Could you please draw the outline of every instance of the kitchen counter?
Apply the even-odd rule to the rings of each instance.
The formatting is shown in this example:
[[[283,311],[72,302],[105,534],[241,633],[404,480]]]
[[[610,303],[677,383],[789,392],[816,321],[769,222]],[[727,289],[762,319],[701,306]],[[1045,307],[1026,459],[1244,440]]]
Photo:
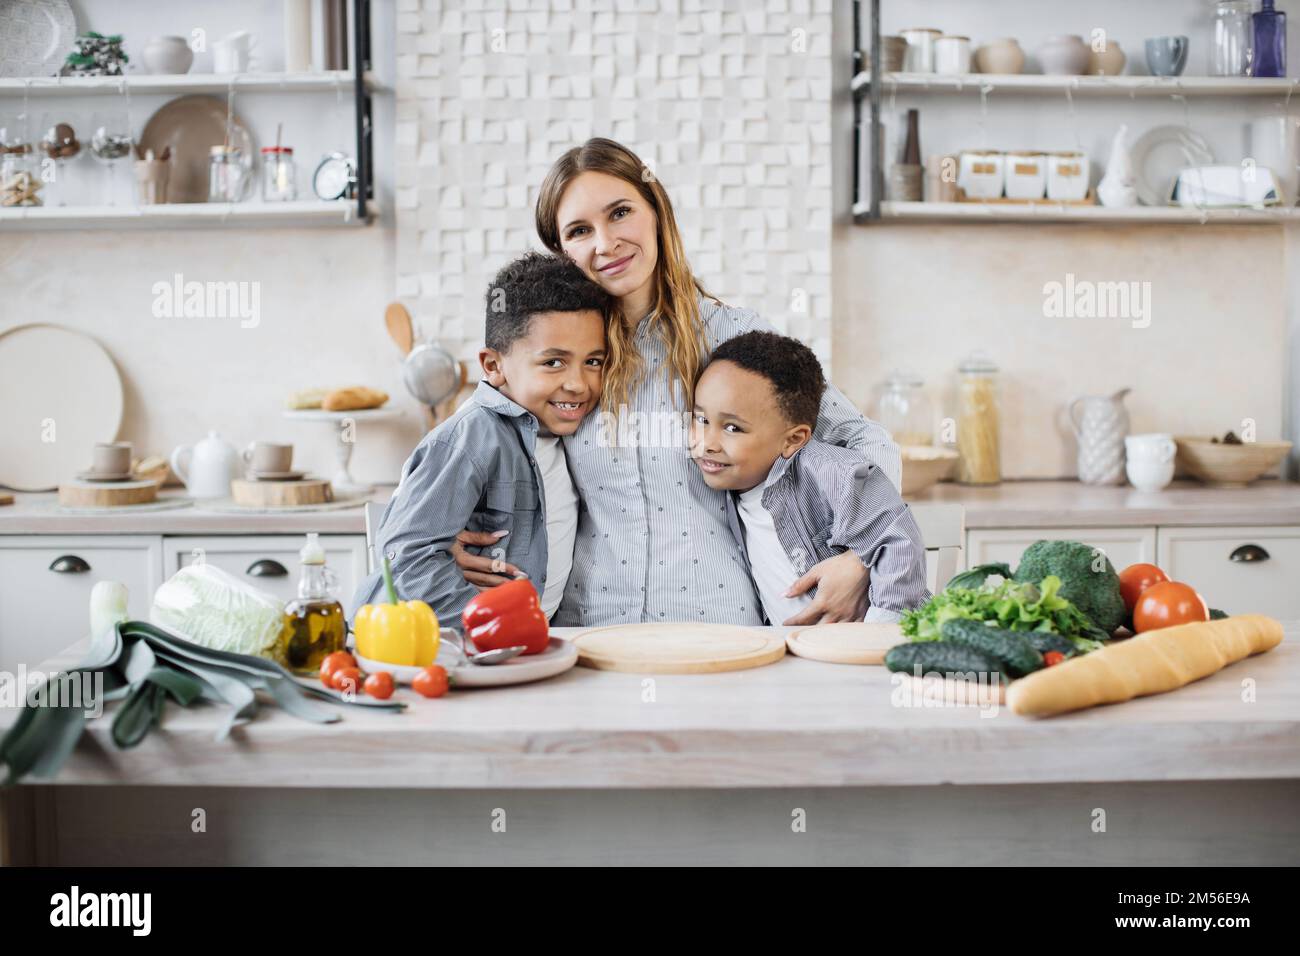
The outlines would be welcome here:
[[[1283,645],[1178,691],[1046,720],[1023,719],[1005,710],[895,705],[903,695],[885,668],[835,665],[789,656],[763,668],[709,675],[655,675],[652,702],[642,701],[645,676],[577,668],[554,679],[512,688],[462,692],[432,703],[404,691],[411,706],[400,715],[344,709],[344,720],[332,725],[310,725],[270,705],[230,743],[212,739],[223,717],[216,707],[168,708],[164,731],[133,751],[117,752],[108,742],[109,720],[92,722],[96,759],[71,759],[57,782],[357,787],[357,766],[327,759],[339,749],[364,757],[364,787],[686,787],[993,784],[1139,780],[1300,778],[1300,622],[1288,622]],[[1255,680],[1257,703],[1240,703],[1240,681]],[[78,653],[71,649],[40,668],[70,667]],[[12,719],[12,712],[0,711],[0,726]],[[555,627],[557,637],[579,630]]]
[[[1004,709],[923,706],[905,696],[883,668],[831,665],[788,656],[768,667],[723,674],[642,676],[577,668],[552,680],[509,688],[461,692],[430,702],[400,690],[411,706],[399,715],[350,710],[333,726],[304,723],[269,705],[225,742],[213,740],[222,713],[215,707],[167,708],[164,724],[134,750],[118,751],[109,742],[109,720],[97,719],[53,785],[19,787],[8,799],[10,820],[41,815],[40,802],[56,804],[59,831],[44,844],[59,861],[112,861],[128,836],[103,823],[111,813],[157,853],[160,807],[230,809],[222,828],[275,826],[297,832],[310,824],[287,823],[286,807],[302,808],[307,820],[347,812],[350,828],[364,819],[425,820],[434,804],[475,822],[406,844],[377,822],[366,831],[406,861],[432,838],[445,858],[483,859],[487,815],[500,808],[554,815],[587,848],[573,859],[598,859],[630,840],[628,819],[616,824],[610,815],[671,816],[678,836],[662,836],[665,826],[646,825],[688,855],[696,825],[668,808],[710,806],[708,826],[749,828],[770,811],[777,815],[755,847],[789,839],[790,808],[815,804],[844,827],[863,826],[862,807],[875,806],[895,863],[908,831],[922,842],[987,814],[986,827],[1028,833],[1041,823],[1040,846],[1017,859],[1044,862],[1077,837],[1062,834],[1062,812],[1086,836],[1091,808],[1140,813],[1145,831],[1162,845],[1080,840],[1077,858],[1101,861],[1177,859],[1186,847],[1242,837],[1233,827],[1257,827],[1259,859],[1300,859],[1300,824],[1292,813],[1300,792],[1300,621],[1295,621],[1280,647],[1175,692],[1044,720],[1021,718]],[[245,857],[195,857],[187,826],[177,825],[176,859],[241,862]],[[316,859],[319,847],[303,855],[255,851],[261,861]],[[528,843],[510,859],[542,858],[540,844]],[[45,667],[72,664],[79,650],[72,647]],[[1253,681],[1254,701],[1241,701],[1245,680]],[[252,853],[247,833],[230,845]],[[926,861],[953,855],[951,841]],[[16,712],[0,710],[0,725],[11,723]],[[1188,821],[1202,812],[1215,822]]]
[[[964,506],[967,529],[1068,527],[1300,525],[1300,482],[1260,480],[1244,488],[1213,488],[1193,480],[1178,480],[1159,492],[1145,493],[1128,486],[1093,486],[1070,480],[1012,481],[989,487],[972,487],[944,481],[907,500],[912,503],[959,503]]]
[[[913,503],[958,503],[964,506],[967,529],[1061,527],[1300,525],[1300,483],[1264,479],[1242,489],[1209,488],[1199,482],[1179,480],[1158,493],[1142,493],[1130,487],[1097,487],[1063,479],[1059,481],[1011,481],[983,488],[944,482],[906,500]],[[362,508],[279,514],[217,512],[196,505],[172,510],[96,514],[68,513],[59,508],[55,494],[16,493],[14,505],[0,507],[0,534],[192,534],[365,533]],[[386,503],[395,486],[377,485],[370,500]],[[182,498],[184,493],[169,489],[159,496],[164,499]]]
[[[362,502],[346,508],[278,513],[217,511],[198,503],[159,510],[137,510],[130,507],[90,514],[62,509],[55,493],[21,493],[14,493],[14,504],[0,507],[0,534],[164,534],[177,535],[200,534],[245,534],[249,535],[296,534],[309,532],[363,534],[365,529]],[[386,503],[395,485],[377,485],[367,500]],[[168,489],[159,493],[159,500],[166,502],[189,500],[182,490]]]

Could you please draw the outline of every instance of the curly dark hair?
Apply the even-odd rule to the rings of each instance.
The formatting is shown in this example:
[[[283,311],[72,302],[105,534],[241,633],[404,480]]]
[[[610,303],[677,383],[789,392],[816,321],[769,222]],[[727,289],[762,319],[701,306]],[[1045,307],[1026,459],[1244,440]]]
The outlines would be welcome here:
[[[736,336],[720,344],[710,356],[709,363],[727,361],[764,377],[772,384],[782,413],[790,424],[816,426],[820,404],[826,383],[820,364],[814,353],[800,341],[771,332],[753,331]]]
[[[532,315],[545,312],[569,312],[595,310],[607,319],[613,308],[612,296],[585,275],[568,257],[530,252],[502,267],[486,291],[485,345],[501,353],[508,352],[516,340],[527,335]]]

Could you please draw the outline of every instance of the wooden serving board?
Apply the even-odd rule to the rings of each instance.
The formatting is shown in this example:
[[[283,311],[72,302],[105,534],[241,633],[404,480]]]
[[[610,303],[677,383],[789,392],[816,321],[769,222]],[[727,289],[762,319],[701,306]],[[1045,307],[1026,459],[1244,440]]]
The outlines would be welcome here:
[[[156,501],[158,486],[157,482],[150,480],[138,480],[115,482],[93,482],[76,480],[58,485],[58,504],[69,507],[106,507],[134,505]]]
[[[297,507],[331,502],[333,498],[331,482],[326,479],[305,479],[286,481],[234,479],[231,483],[231,491],[234,502],[239,505],[258,508],[277,507]]]
[[[771,663],[785,655],[786,645],[782,636],[747,627],[724,624],[675,623],[656,624],[649,623],[607,626],[583,631],[572,638],[578,649],[580,664],[596,669],[648,674],[690,674],[713,673],[751,668]]]
[[[808,659],[832,663],[866,665],[883,665],[885,653],[892,647],[906,641],[897,623],[840,622],[814,626],[791,632],[787,635],[786,644],[791,653]]]

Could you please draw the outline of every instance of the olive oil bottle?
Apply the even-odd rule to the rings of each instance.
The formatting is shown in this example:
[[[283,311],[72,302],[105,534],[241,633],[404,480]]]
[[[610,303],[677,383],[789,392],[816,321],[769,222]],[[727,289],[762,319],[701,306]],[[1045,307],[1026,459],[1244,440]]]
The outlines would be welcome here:
[[[342,605],[334,598],[336,578],[325,565],[325,553],[316,533],[308,533],[306,545],[299,551],[302,566],[297,598],[286,605],[285,612],[286,620],[281,639],[283,655],[287,667],[296,673],[306,675],[318,672],[322,660],[330,653],[345,649],[346,622]]]

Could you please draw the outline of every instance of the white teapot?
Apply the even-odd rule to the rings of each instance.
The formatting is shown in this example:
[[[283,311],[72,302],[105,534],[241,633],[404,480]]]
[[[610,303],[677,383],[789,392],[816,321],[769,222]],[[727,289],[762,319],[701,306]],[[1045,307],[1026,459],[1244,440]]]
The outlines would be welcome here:
[[[240,456],[234,447],[220,438],[218,432],[210,431],[206,437],[192,446],[179,446],[172,453],[170,460],[171,469],[186,486],[192,498],[225,498],[231,495],[230,483],[232,479],[239,476]]]

